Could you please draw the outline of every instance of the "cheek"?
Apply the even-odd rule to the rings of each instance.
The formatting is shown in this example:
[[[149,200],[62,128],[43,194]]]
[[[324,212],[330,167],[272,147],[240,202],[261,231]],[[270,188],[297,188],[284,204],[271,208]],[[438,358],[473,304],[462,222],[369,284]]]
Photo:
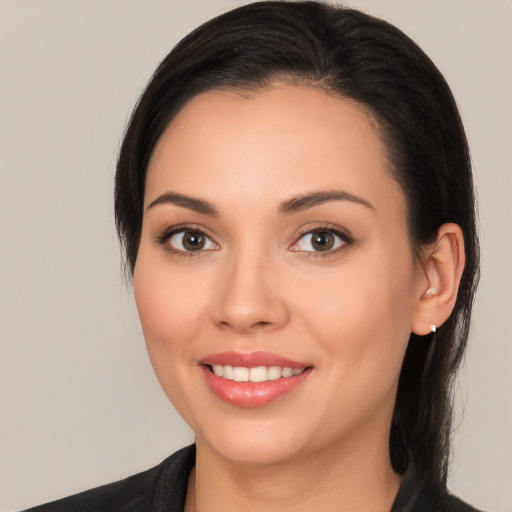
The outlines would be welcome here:
[[[331,278],[322,286],[309,284],[310,293],[302,308],[308,329],[315,332],[315,336],[323,347],[326,363],[336,371],[370,383],[376,380],[387,381],[389,385],[398,377],[410,333],[410,315],[413,302],[411,290],[414,279],[414,271],[412,263],[408,264],[404,261],[386,265],[381,258],[367,258],[356,265],[351,265],[332,274]],[[388,263],[393,262],[393,258],[388,258]]]
[[[144,254],[139,254],[134,273],[134,295],[148,352],[152,366],[163,390],[180,414],[190,421],[189,406],[189,393],[194,387],[190,380],[191,368],[196,364],[190,354],[190,348],[197,337],[198,327],[200,323],[200,308],[198,304],[199,296],[198,287],[180,277],[180,273],[170,272],[168,265],[163,265],[155,258],[146,258]]]
[[[201,290],[196,283],[188,281],[179,272],[171,272],[167,263],[154,258],[146,257],[143,252],[138,258],[134,273],[134,295],[149,354],[156,371],[161,367],[172,364],[176,359],[176,355],[182,352],[184,347],[193,339],[200,324],[201,309],[200,305],[201,295]]]

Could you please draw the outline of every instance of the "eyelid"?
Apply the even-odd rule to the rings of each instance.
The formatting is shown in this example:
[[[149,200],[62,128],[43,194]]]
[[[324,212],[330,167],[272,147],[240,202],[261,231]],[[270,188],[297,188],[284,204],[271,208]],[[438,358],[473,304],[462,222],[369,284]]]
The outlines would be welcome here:
[[[304,253],[308,255],[308,257],[325,257],[333,255],[342,250],[353,245],[354,241],[353,237],[347,229],[330,224],[326,224],[322,225],[319,225],[312,228],[305,228],[299,232],[289,250],[292,252]],[[301,239],[308,235],[312,235],[316,233],[321,233],[324,232],[329,232],[342,241],[342,244],[336,248],[323,251],[307,251],[296,247]]]
[[[324,224],[311,227],[303,228],[297,235],[293,243],[288,250],[294,252],[304,253],[313,257],[325,257],[333,255],[347,247],[353,245],[354,241],[352,236],[348,230],[339,226],[328,224]],[[167,228],[160,234],[155,237],[155,243],[159,245],[163,245],[167,251],[182,256],[197,256],[203,253],[220,249],[219,245],[215,240],[213,236],[209,234],[207,229],[197,224],[179,224]],[[199,233],[205,237],[215,246],[214,248],[200,249],[196,251],[189,251],[174,248],[167,243],[171,237],[177,234],[188,232],[186,231]],[[327,232],[332,234],[342,242],[340,246],[336,248],[323,251],[308,251],[296,247],[301,239],[308,235],[321,232]]]
[[[165,249],[170,252],[182,256],[196,256],[202,253],[217,250],[220,248],[218,243],[214,239],[207,231],[206,229],[199,225],[195,224],[181,224],[166,228],[163,232],[155,237],[155,243],[159,245],[165,246]],[[177,249],[166,243],[175,235],[187,232],[199,233],[211,242],[216,248],[200,249],[196,251],[190,251]]]

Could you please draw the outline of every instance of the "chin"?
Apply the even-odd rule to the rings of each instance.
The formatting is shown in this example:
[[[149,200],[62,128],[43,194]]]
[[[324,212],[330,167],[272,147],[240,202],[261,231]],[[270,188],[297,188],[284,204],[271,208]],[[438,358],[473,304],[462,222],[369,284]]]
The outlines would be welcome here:
[[[309,436],[304,432],[297,431],[296,425],[280,425],[272,422],[254,421],[248,422],[234,422],[230,425],[225,425],[226,428],[212,430],[211,428],[203,435],[199,432],[196,437],[197,444],[215,452],[217,455],[230,462],[242,465],[253,465],[257,466],[274,465],[291,461],[301,456],[300,455],[310,443]]]
[[[288,462],[294,459],[297,455],[296,451],[290,446],[276,446],[272,441],[264,442],[249,442],[241,439],[236,441],[224,442],[216,443],[210,447],[221,457],[225,460],[237,465],[246,466],[265,466],[276,465]]]

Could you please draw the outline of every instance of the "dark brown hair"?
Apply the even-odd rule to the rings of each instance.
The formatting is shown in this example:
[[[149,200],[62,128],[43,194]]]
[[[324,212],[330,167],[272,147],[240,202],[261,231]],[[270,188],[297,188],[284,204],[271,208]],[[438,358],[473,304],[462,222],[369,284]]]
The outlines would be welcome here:
[[[410,237],[414,248],[433,242],[441,225],[450,222],[458,224],[464,232],[466,263],[455,307],[451,316],[436,332],[424,337],[411,334],[401,373],[390,439],[391,460],[396,472],[403,473],[411,460],[415,462],[417,473],[435,486],[446,484],[452,417],[452,384],[466,346],[474,293],[478,279],[479,257],[474,198],[469,152],[462,123],[452,94],[442,75],[422,50],[400,30],[386,22],[355,10],[313,2],[259,2],[232,10],[206,23],[184,38],[165,58],[155,72],[134,111],[126,131],[118,162],[115,189],[115,209],[117,228],[130,271],[134,269],[141,232],[146,171],[153,150],[164,130],[186,102],[202,92],[214,89],[254,90],[281,81],[319,87],[330,93],[356,101],[371,113],[377,122],[387,149],[392,173],[401,186],[407,200]]]

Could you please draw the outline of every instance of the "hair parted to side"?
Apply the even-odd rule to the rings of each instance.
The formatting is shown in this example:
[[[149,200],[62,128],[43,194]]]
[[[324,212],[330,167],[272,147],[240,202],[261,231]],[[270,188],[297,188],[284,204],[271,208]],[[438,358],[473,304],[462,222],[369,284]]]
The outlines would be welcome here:
[[[446,485],[452,418],[452,385],[467,343],[472,304],[478,279],[479,257],[474,196],[469,153],[464,131],[453,96],[441,73],[419,47],[401,31],[388,23],[355,10],[313,2],[271,2],[254,3],[232,10],[206,23],[184,38],[159,65],[136,106],[126,131],[118,162],[115,187],[115,212],[117,229],[129,268],[133,273],[141,233],[146,172],[154,148],[166,127],[185,103],[202,92],[215,89],[255,90],[281,82],[321,88],[330,94],[356,101],[374,117],[386,146],[392,173],[401,186],[407,199],[410,237],[415,248],[434,242],[440,225],[450,222],[458,224],[464,232],[466,263],[455,307],[450,317],[436,332],[423,337],[411,334],[401,373],[390,439],[390,454],[394,470],[403,474],[412,458],[418,473],[432,485]]]

